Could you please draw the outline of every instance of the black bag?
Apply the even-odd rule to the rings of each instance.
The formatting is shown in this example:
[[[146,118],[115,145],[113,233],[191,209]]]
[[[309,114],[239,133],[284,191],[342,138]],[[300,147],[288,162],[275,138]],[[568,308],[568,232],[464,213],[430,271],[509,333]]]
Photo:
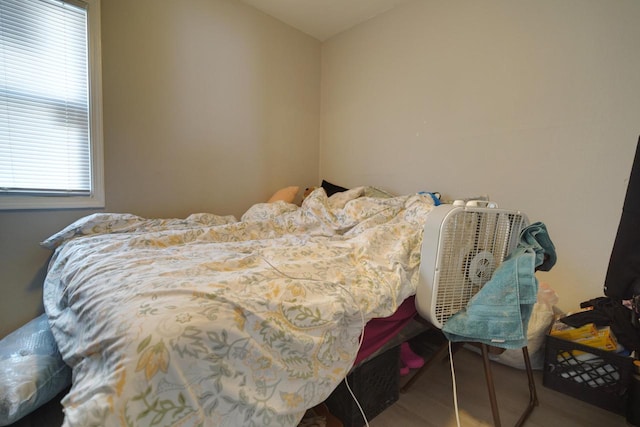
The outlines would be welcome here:
[[[640,296],[640,139],[639,139],[627,189],[620,222],[612,251],[604,285],[604,294],[612,298],[623,300],[631,299],[635,296]]]

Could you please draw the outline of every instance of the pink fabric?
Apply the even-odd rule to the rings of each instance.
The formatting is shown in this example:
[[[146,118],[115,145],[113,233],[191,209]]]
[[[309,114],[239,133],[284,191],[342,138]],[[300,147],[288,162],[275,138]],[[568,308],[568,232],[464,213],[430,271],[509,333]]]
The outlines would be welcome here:
[[[415,297],[411,296],[404,301],[393,315],[385,318],[376,318],[369,321],[365,326],[363,342],[353,365],[355,365],[369,356],[379,349],[399,332],[405,326],[406,326],[417,313],[415,306]]]

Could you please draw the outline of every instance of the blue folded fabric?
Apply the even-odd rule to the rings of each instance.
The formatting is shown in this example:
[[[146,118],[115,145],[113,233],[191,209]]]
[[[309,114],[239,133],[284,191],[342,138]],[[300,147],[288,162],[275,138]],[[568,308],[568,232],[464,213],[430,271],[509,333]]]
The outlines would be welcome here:
[[[547,271],[555,265],[557,258],[554,246],[543,223],[537,222],[524,228],[520,234],[517,247],[503,263],[499,265],[492,277],[468,303],[466,308],[458,312],[445,322],[442,329],[445,336],[451,341],[479,342],[507,349],[520,348],[527,345],[527,331],[529,319],[534,305],[537,299],[538,282],[535,276],[536,269]]]
[[[535,252],[536,262],[535,260],[536,270],[549,271],[555,265],[557,258],[555,247],[550,238],[545,224],[541,222],[536,222],[524,228],[520,234],[520,239],[516,249],[508,258],[518,257],[518,252],[522,250],[531,250]]]

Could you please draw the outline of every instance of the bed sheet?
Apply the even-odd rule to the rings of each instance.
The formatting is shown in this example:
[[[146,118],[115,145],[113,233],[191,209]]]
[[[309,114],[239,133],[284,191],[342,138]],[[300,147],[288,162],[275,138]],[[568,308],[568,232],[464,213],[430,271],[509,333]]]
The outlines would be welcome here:
[[[412,195],[383,199],[361,197],[365,192],[360,187],[328,198],[321,188],[313,192],[300,207],[282,202],[253,205],[240,219],[201,213],[182,219],[147,219],[127,214],[95,214],[79,220],[42,243],[55,250],[44,285],[44,305],[63,359],[73,368],[73,386],[63,401],[66,426],[257,426],[261,425],[296,426],[306,409],[322,402],[345,376],[354,363],[363,326],[369,319],[391,316],[405,299],[415,293],[424,221],[434,203],[429,196]]]

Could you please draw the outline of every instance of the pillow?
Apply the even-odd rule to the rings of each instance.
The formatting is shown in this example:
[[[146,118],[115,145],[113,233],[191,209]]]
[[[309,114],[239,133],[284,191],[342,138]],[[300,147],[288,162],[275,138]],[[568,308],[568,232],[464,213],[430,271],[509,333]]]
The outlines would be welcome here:
[[[62,359],[48,323],[47,316],[43,314],[0,340],[0,403],[0,426],[6,426],[13,423],[41,406],[53,398],[71,384],[71,369]]]
[[[284,201],[288,203],[293,203],[297,194],[299,190],[299,186],[290,186],[285,188],[281,189],[274,193],[268,201],[268,203],[272,203],[278,201]]]
[[[323,180],[322,181],[321,186],[325,191],[328,197],[329,197],[336,193],[341,192],[347,191],[348,189],[331,183],[327,181]]]

